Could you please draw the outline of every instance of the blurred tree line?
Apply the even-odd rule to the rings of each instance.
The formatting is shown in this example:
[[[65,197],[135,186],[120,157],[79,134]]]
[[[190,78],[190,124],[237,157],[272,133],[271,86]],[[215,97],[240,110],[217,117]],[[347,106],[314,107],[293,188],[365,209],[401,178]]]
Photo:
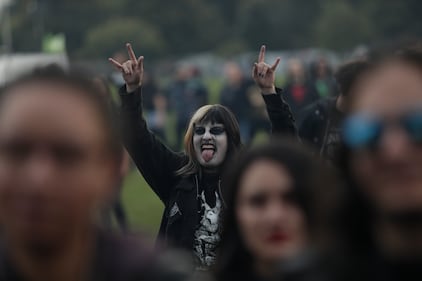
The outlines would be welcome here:
[[[312,47],[322,47],[341,51],[350,49],[361,44],[371,45],[406,38],[422,37],[422,22],[419,17],[422,10],[422,1],[416,0],[396,1],[392,0],[206,0],[64,0],[15,0],[11,7],[11,16],[14,51],[40,51],[42,39],[46,34],[63,32],[66,36],[66,48],[72,58],[104,58],[121,49],[127,41],[132,42],[135,49],[150,57],[177,56],[195,52],[212,51],[224,55],[229,55],[248,50],[256,50],[260,44],[265,43],[272,49],[286,49]]]

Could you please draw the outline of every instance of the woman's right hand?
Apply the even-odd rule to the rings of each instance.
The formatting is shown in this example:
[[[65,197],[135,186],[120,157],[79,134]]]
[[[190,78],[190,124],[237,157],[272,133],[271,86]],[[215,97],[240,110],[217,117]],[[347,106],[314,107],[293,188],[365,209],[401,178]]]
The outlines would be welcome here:
[[[127,43],[126,45],[130,59],[125,62],[121,64],[112,58],[109,58],[109,60],[122,74],[122,76],[126,84],[126,89],[128,93],[134,92],[136,89],[142,85],[143,75],[143,61],[145,57],[141,56],[137,58],[132,48],[130,43]]]

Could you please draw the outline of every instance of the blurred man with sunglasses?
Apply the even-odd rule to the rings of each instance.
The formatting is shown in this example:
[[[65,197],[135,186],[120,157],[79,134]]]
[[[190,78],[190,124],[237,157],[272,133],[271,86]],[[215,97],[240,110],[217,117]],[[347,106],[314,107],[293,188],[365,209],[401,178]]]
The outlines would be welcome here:
[[[370,57],[368,67],[353,84],[348,117],[344,122],[342,135],[344,146],[341,152],[342,166],[348,185],[344,193],[344,199],[341,203],[342,210],[336,213],[338,221],[342,223],[338,229],[343,246],[340,252],[344,258],[336,268],[341,275],[339,280],[421,280],[422,276],[422,94],[422,45],[412,45],[385,53],[380,53]]]

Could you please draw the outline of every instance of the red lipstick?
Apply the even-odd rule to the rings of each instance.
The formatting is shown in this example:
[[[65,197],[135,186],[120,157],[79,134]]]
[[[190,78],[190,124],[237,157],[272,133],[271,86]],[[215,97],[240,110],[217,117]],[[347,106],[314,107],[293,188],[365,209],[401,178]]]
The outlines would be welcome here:
[[[266,240],[269,242],[276,243],[284,242],[285,241],[289,239],[288,235],[286,233],[282,232],[276,232],[274,233],[273,233],[269,236],[268,236]]]

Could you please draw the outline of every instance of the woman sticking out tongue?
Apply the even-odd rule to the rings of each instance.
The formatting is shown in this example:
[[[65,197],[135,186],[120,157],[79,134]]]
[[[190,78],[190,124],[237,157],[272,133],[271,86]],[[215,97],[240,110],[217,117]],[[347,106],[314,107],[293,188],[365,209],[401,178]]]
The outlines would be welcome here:
[[[224,162],[227,149],[227,135],[223,124],[219,123],[205,122],[195,126],[193,140],[195,152],[200,165],[205,168],[216,167],[220,165]]]
[[[121,72],[126,84],[119,90],[122,101],[121,115],[124,134],[124,143],[129,153],[148,184],[159,197],[165,206],[164,214],[159,233],[160,238],[168,245],[192,251],[198,262],[198,269],[205,269],[215,262],[215,252],[220,240],[220,224],[219,215],[224,206],[221,194],[221,186],[220,173],[228,161],[241,147],[240,135],[238,122],[233,114],[228,108],[218,104],[203,106],[193,113],[184,138],[184,152],[174,152],[165,145],[149,130],[145,120],[142,115],[142,95],[143,57],[136,58],[131,46],[127,44],[130,59],[123,63],[110,59],[111,63]],[[286,120],[286,122],[272,122],[276,124],[284,124],[286,132],[291,132],[294,127],[291,113],[278,95],[274,95],[266,100],[267,106],[272,107],[268,110],[278,119]]]

